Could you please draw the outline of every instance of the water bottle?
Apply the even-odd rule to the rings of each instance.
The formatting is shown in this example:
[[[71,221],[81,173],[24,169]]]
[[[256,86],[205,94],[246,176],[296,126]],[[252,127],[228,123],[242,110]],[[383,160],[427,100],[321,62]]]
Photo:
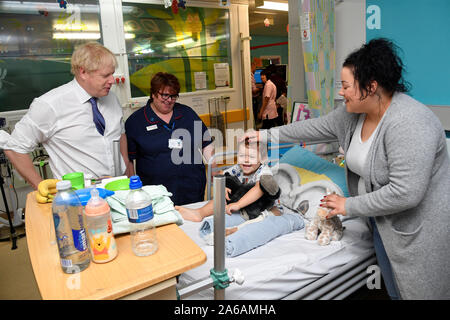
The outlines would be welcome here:
[[[147,256],[152,254],[156,251],[158,247],[153,217],[152,199],[150,195],[142,189],[142,183],[139,176],[132,176],[129,183],[130,191],[126,200],[126,208],[128,219],[132,226],[130,232],[132,249],[135,255],[140,256]]]
[[[90,247],[92,261],[96,263],[105,263],[111,261],[116,257],[118,252],[116,242],[113,233],[110,210],[110,206],[108,205],[107,201],[100,197],[98,189],[94,188],[91,191],[91,198],[87,203],[85,208],[86,226]]]
[[[71,182],[67,180],[63,180],[56,183],[57,193],[52,204],[52,209],[54,225],[62,270],[66,273],[77,273],[86,269],[90,263],[89,251],[83,216],[83,208],[78,197],[71,187]]]

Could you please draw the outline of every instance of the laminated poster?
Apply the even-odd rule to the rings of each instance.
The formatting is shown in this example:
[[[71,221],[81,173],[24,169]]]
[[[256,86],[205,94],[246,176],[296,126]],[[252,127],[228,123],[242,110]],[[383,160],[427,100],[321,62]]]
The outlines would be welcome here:
[[[229,67],[228,63],[215,63],[214,66],[215,83],[216,87],[222,87],[229,86]]]
[[[198,90],[208,89],[207,88],[207,83],[206,72],[194,72],[195,89]]]

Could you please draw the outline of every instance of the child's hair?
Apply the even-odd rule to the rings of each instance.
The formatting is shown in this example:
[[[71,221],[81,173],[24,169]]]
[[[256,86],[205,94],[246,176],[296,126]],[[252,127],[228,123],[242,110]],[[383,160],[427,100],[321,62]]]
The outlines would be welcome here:
[[[261,161],[262,161],[267,158],[267,149],[263,147],[262,146],[259,142],[260,141],[250,141],[250,139],[248,137],[246,138],[238,144],[238,150],[242,147],[240,146],[245,146],[246,149],[256,148],[258,150]]]

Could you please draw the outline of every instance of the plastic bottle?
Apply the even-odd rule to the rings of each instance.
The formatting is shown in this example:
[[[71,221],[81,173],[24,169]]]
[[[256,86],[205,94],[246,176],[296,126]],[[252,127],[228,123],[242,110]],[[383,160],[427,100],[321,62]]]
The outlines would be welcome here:
[[[75,192],[72,190],[70,181],[63,180],[56,183],[56,187],[58,191],[53,201],[52,208],[56,239],[58,246],[62,270],[66,273],[77,273],[82,271],[89,266],[90,260],[84,221],[83,218],[83,208]]]
[[[158,247],[153,217],[152,199],[149,194],[142,189],[142,183],[139,176],[131,176],[129,185],[130,191],[126,200],[126,208],[128,219],[132,226],[130,233],[132,249],[136,256],[147,256],[152,254],[156,251]]]
[[[109,203],[99,196],[99,190],[95,188],[91,190],[91,197],[87,203],[85,209],[86,222],[91,256],[92,260],[97,263],[105,263],[114,259],[117,255],[117,245],[113,233]]]

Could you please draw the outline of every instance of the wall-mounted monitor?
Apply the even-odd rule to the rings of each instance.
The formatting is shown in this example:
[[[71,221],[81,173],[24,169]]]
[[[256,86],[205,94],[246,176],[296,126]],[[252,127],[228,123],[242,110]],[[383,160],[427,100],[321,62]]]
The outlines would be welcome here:
[[[256,69],[254,75],[255,83],[257,84],[261,84],[263,83],[261,79],[261,71],[262,73],[263,69]]]

